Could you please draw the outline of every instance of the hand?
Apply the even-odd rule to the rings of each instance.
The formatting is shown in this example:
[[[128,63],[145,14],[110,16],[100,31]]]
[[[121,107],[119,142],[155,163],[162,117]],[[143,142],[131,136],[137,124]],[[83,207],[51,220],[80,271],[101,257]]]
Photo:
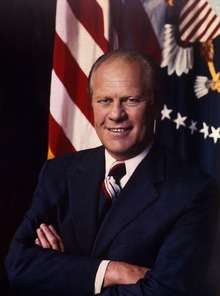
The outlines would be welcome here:
[[[135,284],[138,280],[143,279],[145,275],[150,269],[148,268],[135,265],[129,264],[125,262],[111,261],[108,266],[105,273],[104,280],[104,287],[106,287],[119,284]]]
[[[39,228],[37,230],[37,237],[35,241],[35,244],[42,247],[43,248],[52,249],[57,251],[64,252],[64,246],[61,238],[56,231],[52,225],[41,224]]]

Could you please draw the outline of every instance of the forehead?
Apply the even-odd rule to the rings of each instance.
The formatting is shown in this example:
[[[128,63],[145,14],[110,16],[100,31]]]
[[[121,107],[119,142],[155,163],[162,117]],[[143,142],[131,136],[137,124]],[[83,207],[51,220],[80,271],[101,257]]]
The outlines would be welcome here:
[[[97,87],[105,86],[108,87],[116,87],[120,85],[124,87],[138,87],[142,86],[143,78],[143,72],[142,68],[138,62],[134,61],[129,61],[117,58],[119,59],[108,60],[98,66],[98,68],[94,70],[93,74],[91,78],[91,87],[93,88],[93,92]]]

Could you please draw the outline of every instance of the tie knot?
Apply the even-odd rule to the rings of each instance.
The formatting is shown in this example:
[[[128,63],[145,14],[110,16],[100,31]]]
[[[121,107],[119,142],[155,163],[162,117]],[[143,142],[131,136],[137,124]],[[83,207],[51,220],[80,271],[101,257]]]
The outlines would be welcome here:
[[[126,170],[125,163],[123,162],[119,163],[116,163],[110,170],[108,176],[112,176],[115,180],[116,183],[119,184],[121,179],[122,179],[122,177],[126,174]]]

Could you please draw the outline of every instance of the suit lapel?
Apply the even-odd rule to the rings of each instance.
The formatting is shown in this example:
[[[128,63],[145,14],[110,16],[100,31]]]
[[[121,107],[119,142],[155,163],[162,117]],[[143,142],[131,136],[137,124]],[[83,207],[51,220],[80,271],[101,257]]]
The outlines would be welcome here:
[[[98,196],[100,188],[100,182],[102,181],[104,174],[104,148],[99,148],[89,153],[80,162],[80,163],[74,170],[70,175],[69,180],[69,184],[70,192],[73,196],[72,201],[72,207],[71,211],[75,232],[79,245],[81,249],[84,254],[89,254],[93,245],[97,230],[97,210]]]
[[[128,224],[139,216],[141,212],[152,204],[158,197],[157,186],[155,185],[163,180],[163,158],[158,149],[153,148],[147,157],[142,161],[122,191],[118,200],[114,202],[111,208],[106,215],[98,233],[94,244],[92,254],[95,256],[100,256],[104,254],[109,245],[117,234]]]

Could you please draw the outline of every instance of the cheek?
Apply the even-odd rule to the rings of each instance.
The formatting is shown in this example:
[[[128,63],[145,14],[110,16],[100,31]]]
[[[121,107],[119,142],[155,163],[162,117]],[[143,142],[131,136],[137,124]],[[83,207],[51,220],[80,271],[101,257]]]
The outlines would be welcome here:
[[[132,118],[131,118],[135,127],[136,134],[140,137],[143,138],[148,132],[152,130],[153,122],[152,116],[148,115],[144,109],[142,112],[139,112],[135,114],[133,114]]]
[[[131,114],[130,118],[133,122],[136,127],[136,128],[140,130],[140,129],[145,127],[146,125],[147,127],[147,121],[148,121],[147,119],[146,112],[142,111],[138,112],[137,112],[133,114]]]
[[[93,109],[93,111],[94,123],[97,125],[100,120],[101,116],[101,114],[97,109]]]
[[[95,127],[99,128],[97,127],[99,127],[105,122],[106,114],[105,110],[99,109],[94,109],[93,112],[94,121]]]

